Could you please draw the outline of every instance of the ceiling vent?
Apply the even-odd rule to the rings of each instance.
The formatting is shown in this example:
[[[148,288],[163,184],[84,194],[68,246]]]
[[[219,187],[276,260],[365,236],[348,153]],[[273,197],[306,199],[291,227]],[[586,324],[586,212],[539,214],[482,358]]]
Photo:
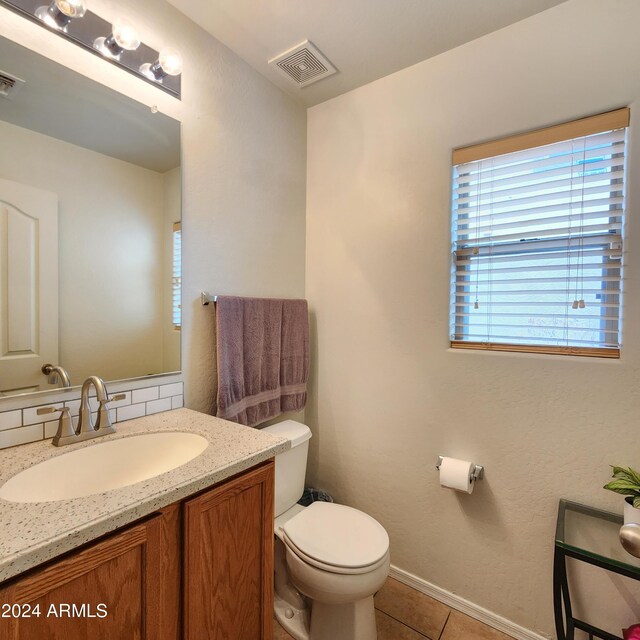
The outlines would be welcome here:
[[[309,41],[305,41],[291,49],[269,60],[269,64],[274,66],[296,84],[300,88],[304,87],[336,73],[336,69],[322,53]]]
[[[25,81],[11,75],[0,70],[0,97],[8,99],[13,99],[18,92],[25,83]]]

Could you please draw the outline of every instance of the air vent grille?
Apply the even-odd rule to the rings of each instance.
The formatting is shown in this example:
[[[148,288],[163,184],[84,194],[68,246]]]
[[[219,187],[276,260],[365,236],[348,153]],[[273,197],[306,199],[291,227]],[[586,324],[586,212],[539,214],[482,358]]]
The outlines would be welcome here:
[[[0,97],[8,99],[13,99],[22,86],[26,83],[24,81],[7,73],[0,71]]]
[[[303,87],[336,73],[336,69],[322,53],[310,41],[306,41],[270,60],[269,64],[274,65],[279,71],[283,73],[299,87]]]

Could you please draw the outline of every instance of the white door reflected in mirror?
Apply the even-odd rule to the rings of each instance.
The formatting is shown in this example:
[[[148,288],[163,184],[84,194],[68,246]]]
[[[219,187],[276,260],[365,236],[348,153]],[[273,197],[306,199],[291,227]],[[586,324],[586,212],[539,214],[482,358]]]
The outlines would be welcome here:
[[[13,181],[0,179],[0,309],[0,395],[4,396],[38,390],[46,380],[41,370],[44,364],[58,361],[58,199],[56,194]]]

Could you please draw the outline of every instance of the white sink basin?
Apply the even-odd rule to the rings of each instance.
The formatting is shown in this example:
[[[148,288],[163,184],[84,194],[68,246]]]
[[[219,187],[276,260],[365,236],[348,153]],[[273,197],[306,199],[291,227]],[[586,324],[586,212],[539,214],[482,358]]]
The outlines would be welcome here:
[[[0,498],[13,502],[27,503],[63,500],[87,496],[128,486],[149,479],[176,468],[192,460],[204,451],[209,443],[205,438],[196,434],[180,432],[162,432],[145,434],[102,442],[49,459],[17,474],[0,487]]]

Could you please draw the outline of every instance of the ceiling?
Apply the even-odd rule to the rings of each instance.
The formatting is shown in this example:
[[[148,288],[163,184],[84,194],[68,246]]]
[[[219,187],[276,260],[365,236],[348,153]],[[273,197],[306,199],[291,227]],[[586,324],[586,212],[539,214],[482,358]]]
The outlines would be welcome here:
[[[0,119],[15,125],[162,173],[180,165],[180,123],[160,113],[153,114],[148,107],[9,40],[0,37],[0,71],[26,81],[12,99],[0,97]]]
[[[566,0],[168,0],[176,7],[236,53],[271,81],[304,105],[314,105],[557,5]],[[268,64],[268,60],[306,40],[312,41],[338,70],[337,74],[301,88]]]

